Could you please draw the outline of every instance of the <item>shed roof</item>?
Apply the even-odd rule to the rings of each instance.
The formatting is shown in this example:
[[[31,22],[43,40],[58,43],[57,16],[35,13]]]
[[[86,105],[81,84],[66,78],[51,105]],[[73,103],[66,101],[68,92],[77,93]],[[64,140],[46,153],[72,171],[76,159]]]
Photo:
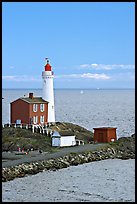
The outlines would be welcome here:
[[[93,130],[102,129],[118,129],[115,127],[97,127],[92,129],[95,129]]]
[[[54,137],[55,135],[55,137],[68,136],[74,136],[74,133],[72,131],[66,130],[62,130],[60,131],[54,131],[52,136]]]

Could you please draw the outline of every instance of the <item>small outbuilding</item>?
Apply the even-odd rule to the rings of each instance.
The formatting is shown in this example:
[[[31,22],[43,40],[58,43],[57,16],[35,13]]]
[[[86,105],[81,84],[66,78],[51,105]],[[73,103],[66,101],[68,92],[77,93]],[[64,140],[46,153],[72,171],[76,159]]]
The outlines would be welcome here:
[[[113,142],[117,140],[116,129],[115,127],[100,127],[96,128],[92,128],[94,129],[94,140],[95,144],[97,142],[102,143],[102,142],[106,143],[109,142]]]
[[[51,137],[52,141],[52,146],[64,147],[65,146],[74,146],[76,145],[75,134],[74,136],[73,132],[69,131],[64,130],[66,131],[54,131]]]

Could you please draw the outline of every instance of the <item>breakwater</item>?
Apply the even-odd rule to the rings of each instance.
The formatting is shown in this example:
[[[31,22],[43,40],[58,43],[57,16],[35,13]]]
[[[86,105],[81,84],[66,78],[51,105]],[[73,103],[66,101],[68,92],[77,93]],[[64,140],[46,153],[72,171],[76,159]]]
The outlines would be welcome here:
[[[133,148],[128,151],[127,150],[126,148],[119,148],[119,146],[115,145],[109,147],[107,146],[99,150],[94,151],[90,151],[81,153],[71,153],[62,157],[58,158],[40,161],[33,162],[10,167],[2,169],[2,181],[5,182],[13,179],[19,177],[23,177],[27,175],[31,175],[35,174],[39,172],[45,171],[52,170],[54,171],[62,168],[66,168],[73,165],[77,165],[90,162],[108,159],[112,159],[116,158],[121,159],[135,159],[135,153],[134,148]]]

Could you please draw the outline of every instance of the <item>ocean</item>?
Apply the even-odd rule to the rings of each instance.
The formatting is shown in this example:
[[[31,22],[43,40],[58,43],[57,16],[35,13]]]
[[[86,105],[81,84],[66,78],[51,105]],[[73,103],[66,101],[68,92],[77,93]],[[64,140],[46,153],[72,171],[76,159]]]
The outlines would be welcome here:
[[[126,160],[114,159],[107,159],[109,160],[98,161],[80,165],[68,167],[67,169],[61,169],[57,171],[47,171],[39,173],[35,175],[30,175],[23,178],[17,178],[2,184],[2,202],[18,202],[70,202],[135,202],[135,160],[133,159]],[[117,127],[117,137],[125,137],[129,136],[135,132],[135,90],[55,90],[55,113],[56,121],[70,122],[84,127],[92,131],[94,127],[106,126]],[[42,90],[30,90],[26,89],[22,90],[16,90],[2,89],[2,96],[3,98],[2,103],[2,124],[10,122],[10,108],[9,104],[14,100],[25,95],[28,96],[28,92],[33,92],[35,96],[42,96]]]
[[[117,137],[125,137],[129,136],[135,132],[135,90],[76,90],[61,90],[57,89],[59,90],[55,90],[55,113],[56,121],[60,121],[69,122],[79,125],[88,129],[89,130],[93,131],[93,128],[102,126],[117,127]],[[20,97],[27,96],[29,92],[33,92],[35,96],[42,96],[42,90],[39,89],[35,90],[31,90],[23,89],[19,90],[15,89],[16,90],[2,89],[2,97],[4,98],[2,101],[2,124],[9,123],[10,119],[10,102],[14,101]]]

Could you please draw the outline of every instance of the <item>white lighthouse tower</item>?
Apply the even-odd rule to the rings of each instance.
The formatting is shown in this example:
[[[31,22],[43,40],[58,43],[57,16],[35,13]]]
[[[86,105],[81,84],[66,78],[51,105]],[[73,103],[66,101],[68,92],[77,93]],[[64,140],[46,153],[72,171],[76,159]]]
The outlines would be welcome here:
[[[42,72],[43,85],[43,89],[42,98],[47,101],[49,102],[48,105],[48,123],[55,123],[55,115],[54,100],[54,96],[53,81],[54,75],[50,65],[49,62],[48,58],[46,58],[47,62],[47,64],[45,66],[45,71]]]

